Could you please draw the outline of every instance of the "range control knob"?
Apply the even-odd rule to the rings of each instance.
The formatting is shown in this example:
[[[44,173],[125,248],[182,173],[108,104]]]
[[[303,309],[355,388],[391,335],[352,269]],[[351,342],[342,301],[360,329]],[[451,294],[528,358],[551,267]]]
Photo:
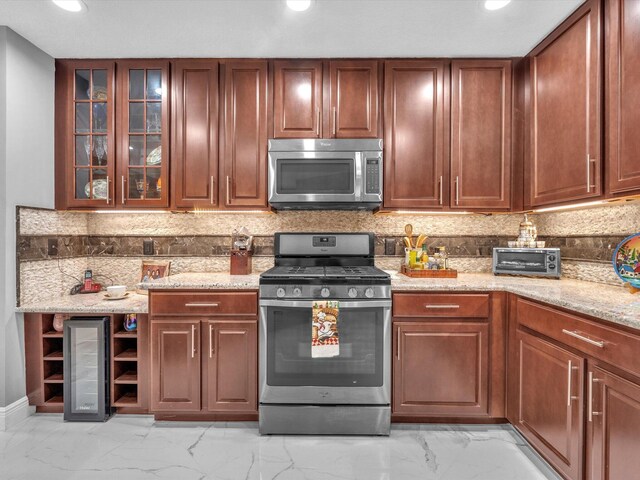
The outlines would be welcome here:
[[[293,291],[293,295],[296,297],[300,297],[302,292],[301,293],[301,288],[297,287],[294,287]]]
[[[323,287],[320,293],[323,298],[325,298],[329,297],[330,293],[330,292],[329,288],[325,287]]]
[[[365,296],[368,298],[372,298],[374,296],[374,292],[373,288],[370,287],[365,290]]]
[[[277,297],[281,298],[285,296],[285,289],[281,287],[279,287],[278,289],[277,287],[276,293]]]
[[[357,291],[356,289],[352,287],[353,288],[349,288],[348,292],[348,296],[351,298],[356,298],[357,296]]]
[[[548,259],[552,262],[556,260],[556,259],[555,255],[549,255]]]

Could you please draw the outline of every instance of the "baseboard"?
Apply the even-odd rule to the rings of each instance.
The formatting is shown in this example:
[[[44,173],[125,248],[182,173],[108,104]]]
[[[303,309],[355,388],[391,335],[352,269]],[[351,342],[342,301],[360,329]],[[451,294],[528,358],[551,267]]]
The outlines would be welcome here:
[[[29,406],[28,396],[25,396],[20,399],[5,407],[0,407],[0,431],[5,431],[18,424],[32,414],[34,409]]]

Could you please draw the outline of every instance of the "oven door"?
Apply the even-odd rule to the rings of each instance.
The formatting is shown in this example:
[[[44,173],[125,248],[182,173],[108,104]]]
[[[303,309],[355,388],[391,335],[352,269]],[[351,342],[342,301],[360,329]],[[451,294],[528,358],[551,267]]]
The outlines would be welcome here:
[[[362,179],[361,156],[360,152],[269,152],[269,202],[273,204],[317,202],[347,203],[361,201]]]
[[[391,326],[391,300],[341,301],[338,322],[340,355],[332,358],[311,358],[312,314],[311,301],[260,300],[260,403],[282,404],[390,404]]]

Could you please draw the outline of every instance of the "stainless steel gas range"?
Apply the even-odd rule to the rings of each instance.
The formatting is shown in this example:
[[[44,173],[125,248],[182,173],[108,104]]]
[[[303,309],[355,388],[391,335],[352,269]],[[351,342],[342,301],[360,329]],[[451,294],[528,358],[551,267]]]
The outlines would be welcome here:
[[[275,238],[275,267],[263,273],[260,279],[260,373],[259,387],[260,434],[361,434],[388,435],[390,426],[391,354],[391,296],[389,275],[374,266],[374,239],[372,233],[276,233]]]

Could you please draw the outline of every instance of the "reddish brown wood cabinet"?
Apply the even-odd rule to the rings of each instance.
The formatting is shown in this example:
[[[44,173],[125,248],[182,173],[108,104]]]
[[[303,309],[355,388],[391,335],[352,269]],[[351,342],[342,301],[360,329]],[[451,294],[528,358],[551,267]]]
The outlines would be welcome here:
[[[330,61],[326,62],[319,60],[274,61],[274,138],[378,138],[380,117],[379,112],[379,64],[377,60]]]
[[[601,74],[601,0],[589,0],[574,13],[557,29],[530,53],[530,94],[529,125],[525,173],[525,203],[532,207],[581,200],[601,195],[601,122],[602,85]]]
[[[329,61],[330,89],[330,119],[331,137],[340,138],[376,138],[378,134],[379,103],[378,96],[378,60],[367,60],[347,61]]]
[[[452,74],[451,106],[451,159],[450,204],[452,209],[485,209],[492,210],[509,209],[511,202],[511,114],[512,66],[510,60],[454,60],[451,65]]]
[[[176,208],[214,208],[218,206],[218,106],[219,102],[218,75],[218,62],[214,60],[197,60],[175,60],[172,65],[173,73],[172,153],[172,202]]]
[[[413,61],[389,61],[385,62],[384,121],[384,153],[385,157],[384,198],[384,207],[393,209],[402,208],[420,208],[437,209],[444,208],[448,192],[447,184],[448,162],[447,132],[448,114],[447,100],[448,70],[447,62],[440,60],[417,60]]]
[[[56,61],[55,83],[56,87],[55,116],[55,159],[56,183],[55,200],[57,209],[78,208],[115,208],[116,158],[115,138],[116,122],[115,114],[116,94],[115,61],[97,61],[79,60],[77,61]]]
[[[169,112],[169,62],[164,60],[117,61],[118,101],[117,141],[118,151],[118,169],[116,183],[116,198],[120,206],[138,208],[169,206]]]
[[[394,322],[394,337],[395,353],[393,359],[393,414],[454,417],[479,416],[488,415],[489,350],[489,328],[488,323],[460,322],[454,321],[446,323],[408,322]]]
[[[640,0],[611,0],[606,3],[606,20],[605,24],[606,46],[606,75],[607,85],[605,106],[607,126],[606,147],[606,159],[607,163],[606,178],[607,193],[615,195],[626,195],[640,192],[640,136],[637,129],[640,124],[640,58]]]
[[[475,422],[491,422],[494,418],[504,418],[504,391],[505,365],[503,327],[504,299],[502,294],[474,293],[444,293],[398,292],[393,294],[393,347],[392,370],[393,374],[392,419],[396,421],[458,421],[471,418]]]
[[[151,354],[152,394],[151,411],[161,418],[174,418],[178,415],[185,418],[230,419],[229,415],[234,415],[233,419],[257,419],[257,291],[151,291],[150,296],[150,311],[152,330]]]
[[[640,457],[638,453],[640,446],[640,386],[608,371],[603,367],[599,367],[590,363],[587,382],[587,457],[588,461],[586,479],[591,480],[608,480],[637,478],[640,468]]]
[[[547,459],[551,464],[567,478],[577,480],[582,479],[583,423],[583,401],[584,359],[570,352],[527,333],[517,332],[518,355],[517,359],[519,386],[519,399],[516,425],[521,432]]]
[[[207,410],[211,412],[228,412],[232,411],[251,412],[257,411],[257,323],[254,318],[245,321],[237,320],[230,321],[210,320],[202,324],[207,333],[202,337],[207,339],[208,344],[203,346],[203,352],[207,352],[204,359],[207,388]]]
[[[323,62],[311,60],[307,61],[290,60],[273,62],[274,74],[274,138],[322,138],[323,89]]]
[[[200,321],[177,318],[170,318],[163,320],[152,320],[151,325],[151,412],[199,412],[201,408],[201,384],[200,380],[201,356],[199,347],[200,341]]]
[[[267,206],[267,121],[268,115],[267,82],[268,62],[260,60],[227,61],[223,66],[224,91],[223,132],[221,136],[223,156],[221,160],[221,177],[225,183],[221,190],[224,194],[224,207],[263,208]]]

